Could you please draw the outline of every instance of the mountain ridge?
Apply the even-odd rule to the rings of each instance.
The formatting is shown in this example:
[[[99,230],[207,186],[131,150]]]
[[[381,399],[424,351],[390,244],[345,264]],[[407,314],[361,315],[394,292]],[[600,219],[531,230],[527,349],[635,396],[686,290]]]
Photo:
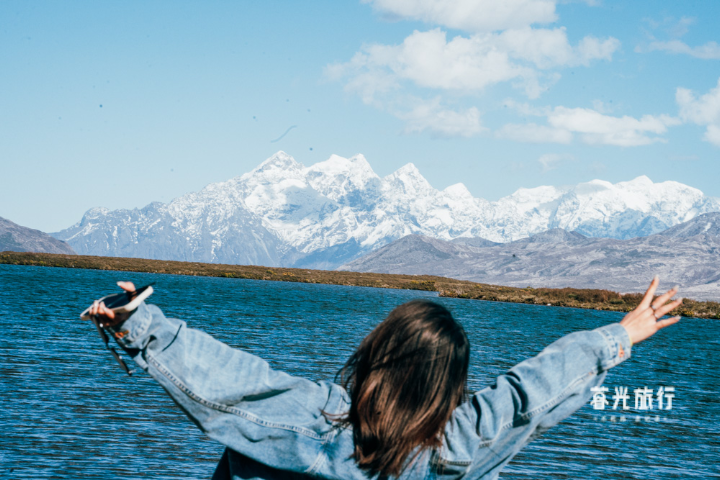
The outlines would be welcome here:
[[[416,235],[404,237],[338,268],[343,271],[444,276],[482,283],[517,287],[572,288],[604,289],[626,293],[644,291],[650,279],[657,273],[667,288],[677,284],[681,286],[681,294],[701,300],[718,300],[720,296],[720,213],[714,212],[701,215],[663,232],[648,236],[622,240],[618,239],[585,237],[577,233],[554,229],[510,243],[480,246],[466,245]]]
[[[677,182],[653,183],[647,176],[617,183],[595,180],[569,187],[544,186],[517,191],[494,202],[472,196],[461,182],[440,190],[434,189],[411,162],[385,177],[378,176],[362,154],[346,158],[336,155],[308,167],[281,150],[252,170],[223,182],[214,183],[166,203],[154,202],[140,209],[111,211],[100,207],[88,210],[78,224],[51,235],[68,242],[79,254],[144,257],[161,259],[333,269],[408,234],[420,234],[444,240],[479,237],[493,242],[510,242],[556,228],[592,237],[629,238],[654,234],[706,212],[720,211],[720,200],[705,196],[701,191]]]
[[[70,254],[75,255],[76,253],[68,244],[49,235],[41,231],[19,225],[7,219],[0,217],[0,251],[31,252]]]

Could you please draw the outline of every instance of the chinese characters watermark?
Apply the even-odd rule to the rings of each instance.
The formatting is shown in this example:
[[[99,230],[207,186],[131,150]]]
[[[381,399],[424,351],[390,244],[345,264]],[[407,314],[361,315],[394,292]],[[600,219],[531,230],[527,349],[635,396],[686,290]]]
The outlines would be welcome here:
[[[673,402],[673,398],[675,398],[675,388],[672,386],[662,386],[657,389],[657,393],[653,395],[654,390],[647,387],[633,389],[635,410],[672,410]],[[609,387],[592,387],[593,396],[590,403],[595,410],[605,410],[610,404],[607,398],[609,391]],[[611,409],[616,410],[620,407],[621,410],[629,410],[630,395],[627,387],[614,387],[614,393],[612,396],[613,403]]]

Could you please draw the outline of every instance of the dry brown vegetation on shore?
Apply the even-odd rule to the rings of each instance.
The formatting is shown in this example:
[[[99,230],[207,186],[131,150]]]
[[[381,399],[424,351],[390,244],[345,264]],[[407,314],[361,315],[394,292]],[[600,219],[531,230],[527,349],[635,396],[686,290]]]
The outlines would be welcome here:
[[[579,289],[521,288],[490,285],[451,279],[443,277],[349,272],[254,266],[214,264],[129,258],[88,256],[19,252],[1,252],[0,264],[6,264],[139,272],[280,281],[385,288],[437,291],[440,296],[481,300],[544,305],[615,311],[630,311],[638,304],[642,296],[638,293],[625,295],[606,290]],[[689,317],[720,319],[720,302],[701,302],[685,299],[682,305],[673,314]]]

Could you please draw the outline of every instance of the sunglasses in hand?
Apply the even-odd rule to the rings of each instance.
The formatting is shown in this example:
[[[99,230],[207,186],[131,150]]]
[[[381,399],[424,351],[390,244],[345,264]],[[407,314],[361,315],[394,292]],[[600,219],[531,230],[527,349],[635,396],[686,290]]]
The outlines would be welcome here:
[[[153,291],[151,284],[135,290],[133,283],[122,283],[118,282],[125,291],[125,292],[104,297],[96,301],[81,314],[81,318],[92,321],[106,347],[111,353],[121,367],[128,375],[132,375],[133,371],[129,369],[127,365],[115,348],[109,344],[110,339],[105,329],[118,324],[127,319],[143,300],[147,298]]]

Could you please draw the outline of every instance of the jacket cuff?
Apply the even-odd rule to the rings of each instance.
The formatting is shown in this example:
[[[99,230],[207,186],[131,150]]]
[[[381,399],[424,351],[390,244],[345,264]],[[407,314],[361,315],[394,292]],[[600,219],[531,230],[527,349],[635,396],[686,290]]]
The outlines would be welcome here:
[[[600,333],[603,337],[605,341],[605,354],[601,366],[603,370],[607,370],[617,365],[631,357],[632,344],[628,333],[624,326],[619,323],[613,323],[596,329],[593,331]]]
[[[143,301],[131,315],[129,318],[122,323],[108,329],[119,345],[124,348],[133,348],[137,346],[133,344],[142,338],[147,332],[150,326],[152,319],[152,313],[144,301]]]

